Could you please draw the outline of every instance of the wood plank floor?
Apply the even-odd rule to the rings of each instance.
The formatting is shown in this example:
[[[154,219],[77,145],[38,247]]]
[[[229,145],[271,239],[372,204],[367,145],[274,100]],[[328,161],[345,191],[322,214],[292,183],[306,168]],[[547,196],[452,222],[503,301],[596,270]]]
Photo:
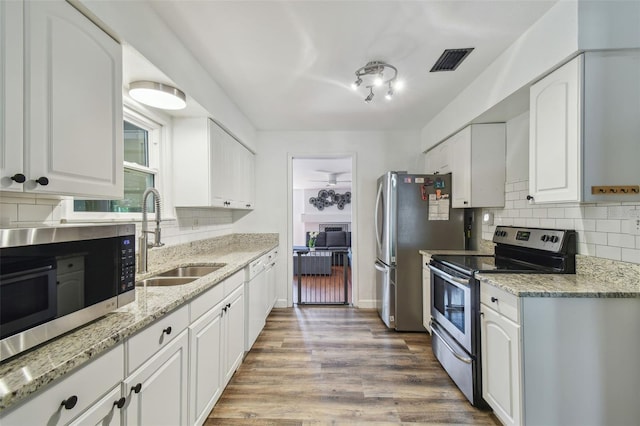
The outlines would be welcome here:
[[[308,306],[273,310],[263,331],[207,419],[205,425],[247,425],[430,424],[500,425],[492,414],[472,407],[434,358],[430,346],[430,337],[425,333],[401,333],[387,330],[374,310],[363,310],[345,307],[327,307]]]

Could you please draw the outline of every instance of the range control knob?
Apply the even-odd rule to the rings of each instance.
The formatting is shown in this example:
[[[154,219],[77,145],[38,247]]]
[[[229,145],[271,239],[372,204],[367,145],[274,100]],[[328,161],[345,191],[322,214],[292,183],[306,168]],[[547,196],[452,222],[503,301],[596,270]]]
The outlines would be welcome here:
[[[550,241],[550,236],[545,234],[545,235],[542,236],[541,239],[544,243],[545,242]]]
[[[505,237],[507,236],[507,232],[505,231],[501,231],[500,234],[501,237]]]
[[[557,243],[559,240],[560,239],[556,236],[552,236],[551,235],[550,240],[553,243]]]

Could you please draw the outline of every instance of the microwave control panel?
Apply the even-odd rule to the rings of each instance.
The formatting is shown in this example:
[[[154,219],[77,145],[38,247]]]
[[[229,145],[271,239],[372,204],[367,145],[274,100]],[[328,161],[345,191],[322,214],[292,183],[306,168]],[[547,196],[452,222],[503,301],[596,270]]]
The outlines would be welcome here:
[[[120,260],[120,277],[119,294],[135,289],[135,240],[134,236],[127,236],[125,237],[121,237],[120,246],[120,251],[121,255]]]

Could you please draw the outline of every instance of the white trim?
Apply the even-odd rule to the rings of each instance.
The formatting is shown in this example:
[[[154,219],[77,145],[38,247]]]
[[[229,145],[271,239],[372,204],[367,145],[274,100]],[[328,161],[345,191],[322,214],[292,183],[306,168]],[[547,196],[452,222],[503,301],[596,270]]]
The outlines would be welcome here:
[[[347,157],[351,159],[352,181],[356,183],[351,189],[356,202],[352,203],[351,237],[352,250],[356,255],[352,257],[352,295],[351,306],[355,307],[359,307],[360,302],[358,299],[359,292],[358,279],[359,272],[358,219],[357,213],[358,209],[357,204],[358,191],[357,166],[357,152],[348,152],[344,153],[318,154],[302,153],[298,154],[294,153],[288,153],[287,170],[287,253],[293,253],[293,159],[324,159],[343,158]],[[287,289],[287,307],[293,306],[293,258],[289,254],[286,258],[288,284]]]

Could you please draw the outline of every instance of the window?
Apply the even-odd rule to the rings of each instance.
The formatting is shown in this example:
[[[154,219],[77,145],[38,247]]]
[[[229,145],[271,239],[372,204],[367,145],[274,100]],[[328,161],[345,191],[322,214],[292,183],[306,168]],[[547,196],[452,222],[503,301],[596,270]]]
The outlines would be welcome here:
[[[142,209],[142,197],[145,190],[149,187],[155,187],[158,180],[158,171],[157,167],[159,154],[158,149],[162,126],[132,111],[125,108],[123,129],[124,137],[124,198],[120,200],[83,200],[77,199],[73,201],[73,211],[79,213],[140,213]],[[152,197],[148,197],[147,212],[154,212],[154,206]]]

